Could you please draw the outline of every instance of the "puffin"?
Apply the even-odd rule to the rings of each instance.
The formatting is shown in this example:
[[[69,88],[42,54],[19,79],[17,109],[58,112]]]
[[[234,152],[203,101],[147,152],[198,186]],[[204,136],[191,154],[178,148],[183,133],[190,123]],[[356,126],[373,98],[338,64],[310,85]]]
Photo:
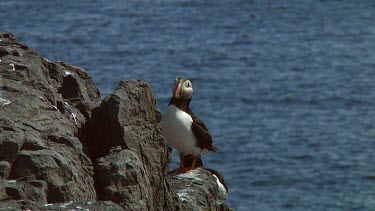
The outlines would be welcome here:
[[[212,138],[205,124],[194,114],[190,108],[190,104],[192,99],[193,89],[192,83],[190,80],[182,78],[176,78],[173,88],[173,94],[170,100],[167,108],[163,115],[161,123],[162,129],[167,143],[177,150],[180,156],[180,172],[187,172],[193,170],[198,156],[208,153],[210,151],[215,152],[219,149],[212,144]],[[184,156],[190,154],[194,157],[190,166],[184,166]]]
[[[203,161],[202,163],[201,157],[198,157],[195,164],[195,168],[202,168],[210,172],[215,179],[216,181],[219,195],[218,195],[220,200],[224,201],[228,196],[228,191],[229,193],[228,187],[225,182],[224,179],[224,177],[217,171],[212,169],[206,168],[203,165]],[[190,165],[194,158],[193,157],[191,154],[187,154],[189,155],[185,155],[184,161],[184,165]]]

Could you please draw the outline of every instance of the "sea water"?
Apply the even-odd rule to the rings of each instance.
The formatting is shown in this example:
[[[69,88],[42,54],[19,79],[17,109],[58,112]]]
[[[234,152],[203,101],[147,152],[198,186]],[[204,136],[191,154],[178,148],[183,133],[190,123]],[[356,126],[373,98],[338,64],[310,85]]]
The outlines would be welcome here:
[[[165,110],[169,100],[175,77],[185,77],[191,79],[194,89],[191,108],[207,125],[220,151],[203,157],[204,166],[220,171],[229,187],[228,205],[238,210],[375,210],[375,5],[375,1],[319,1],[315,0],[297,1],[244,0],[222,1],[187,0],[69,1],[26,1],[0,1],[0,30],[13,32],[23,42],[51,61],[62,61],[82,67],[89,72],[104,97],[113,91],[121,79],[141,79],[151,84],[161,110]],[[174,157],[171,168],[178,167],[178,158]]]

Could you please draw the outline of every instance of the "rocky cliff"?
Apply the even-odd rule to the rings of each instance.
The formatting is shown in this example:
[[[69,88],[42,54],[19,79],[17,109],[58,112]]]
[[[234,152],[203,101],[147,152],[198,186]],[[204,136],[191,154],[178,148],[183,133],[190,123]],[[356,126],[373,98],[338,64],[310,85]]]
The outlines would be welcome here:
[[[21,209],[42,210],[70,210],[74,209],[109,210],[230,210],[219,198],[216,181],[210,173],[201,167],[183,175],[173,172],[168,173],[172,150],[165,143],[159,123],[161,116],[150,87],[146,82],[132,80],[120,82],[115,92],[101,101],[100,94],[86,70],[61,62],[51,62],[41,57],[33,50],[17,41],[12,33],[0,33],[0,188],[0,210],[17,210]]]

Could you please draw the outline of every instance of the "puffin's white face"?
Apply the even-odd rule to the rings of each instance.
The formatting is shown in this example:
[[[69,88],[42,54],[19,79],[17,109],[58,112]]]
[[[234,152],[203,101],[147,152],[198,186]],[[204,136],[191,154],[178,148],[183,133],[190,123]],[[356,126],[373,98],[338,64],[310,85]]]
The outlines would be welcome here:
[[[173,92],[173,96],[178,99],[185,100],[191,98],[193,91],[193,89],[191,81],[186,79],[180,78],[176,78],[174,85]]]

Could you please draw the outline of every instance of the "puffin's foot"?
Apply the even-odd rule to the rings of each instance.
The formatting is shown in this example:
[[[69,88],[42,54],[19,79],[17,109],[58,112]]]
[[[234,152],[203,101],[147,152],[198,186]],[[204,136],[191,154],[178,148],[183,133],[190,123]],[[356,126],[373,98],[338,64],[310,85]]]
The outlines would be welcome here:
[[[193,160],[191,164],[192,165],[190,165],[186,167],[185,168],[184,161],[184,157],[185,157],[184,155],[180,155],[180,166],[179,171],[182,173],[184,173],[192,171],[195,167],[196,162],[198,157],[193,155],[190,156],[193,156]]]

